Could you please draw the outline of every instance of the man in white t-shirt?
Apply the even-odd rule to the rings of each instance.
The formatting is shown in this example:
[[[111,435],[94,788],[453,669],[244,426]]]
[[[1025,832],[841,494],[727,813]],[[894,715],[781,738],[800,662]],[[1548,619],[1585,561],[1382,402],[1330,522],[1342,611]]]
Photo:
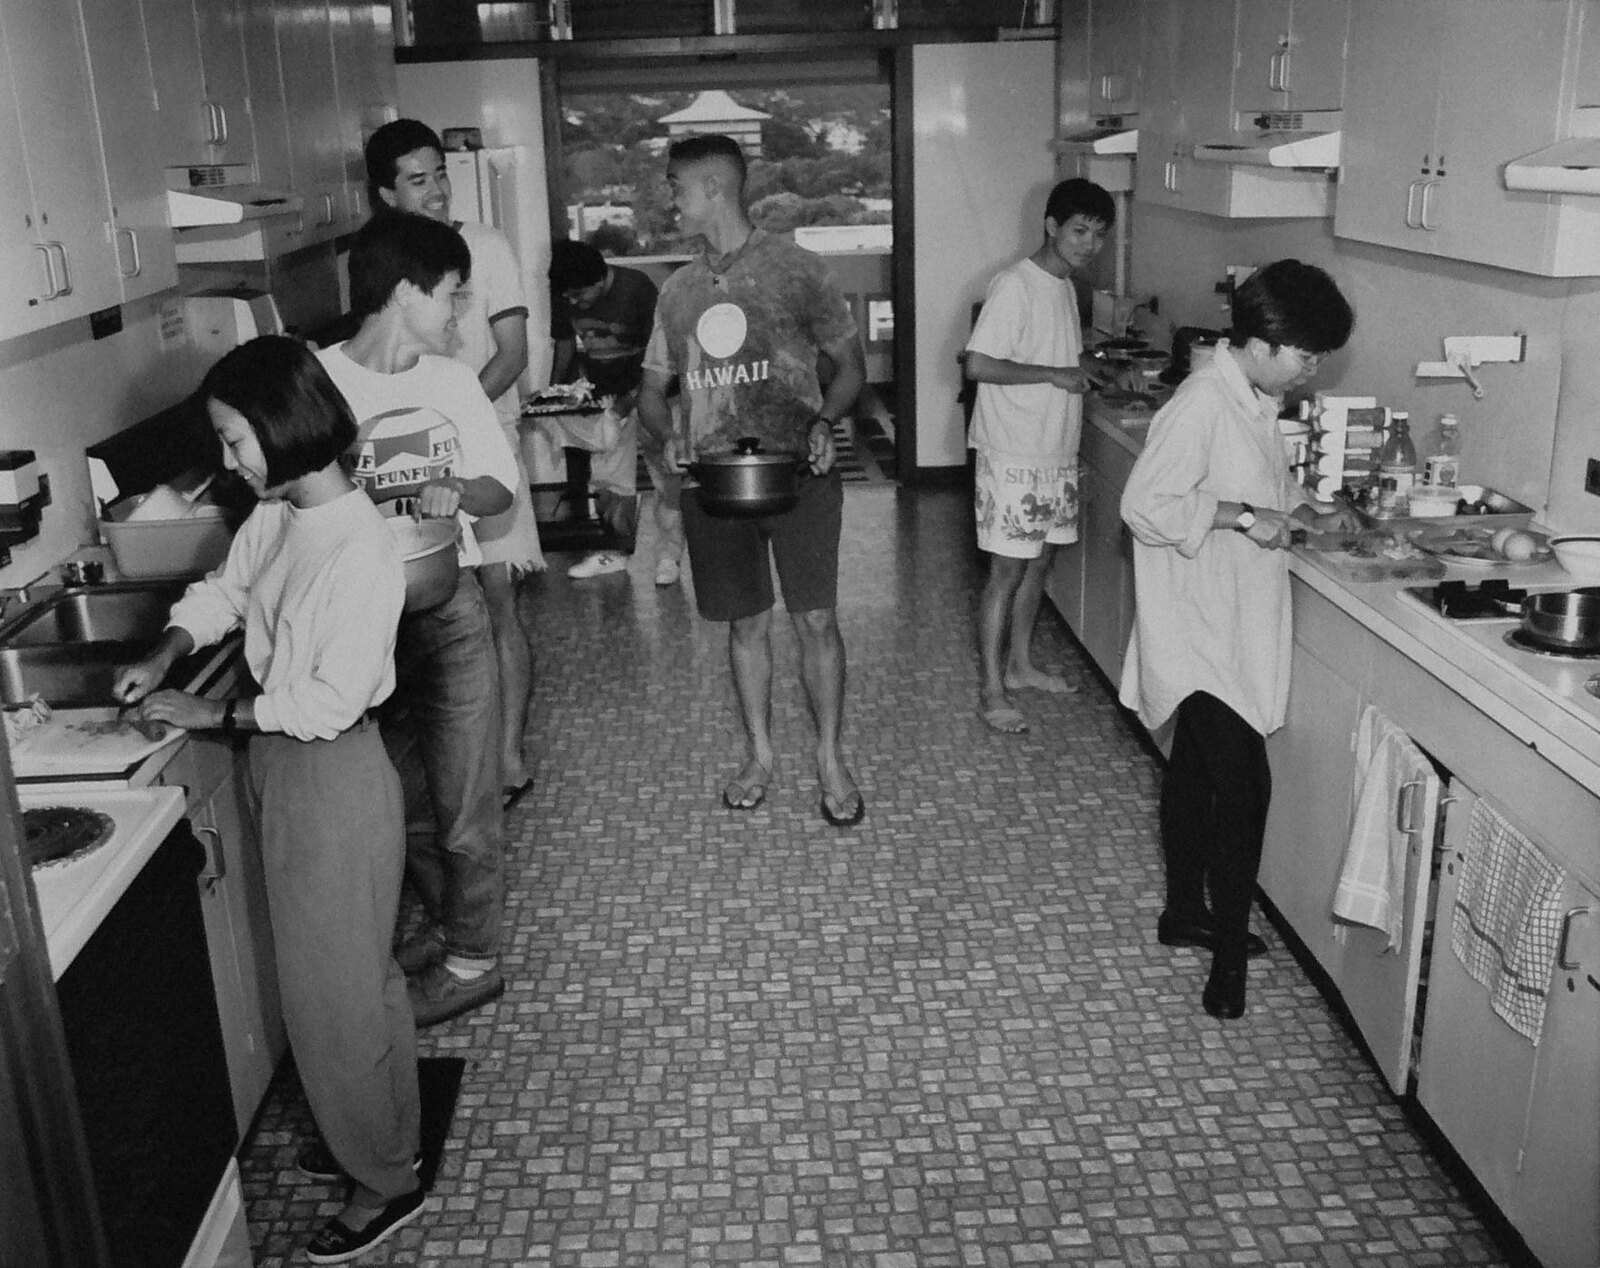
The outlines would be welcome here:
[[[493,226],[452,219],[452,190],[441,141],[430,127],[414,119],[398,119],[378,128],[363,148],[372,207],[422,215],[454,226],[466,242],[472,258],[472,275],[457,313],[455,357],[477,372],[480,385],[492,401],[519,468],[512,508],[475,525],[482,559],[477,572],[489,610],[502,691],[500,749],[504,800],[509,807],[532,787],[522,746],[532,685],[532,660],[526,631],[517,612],[515,586],[520,574],[545,568],[527,474],[521,458],[519,377],[528,364],[527,307],[519,264],[506,236]]]
[[[978,546],[990,555],[989,574],[980,602],[980,717],[995,731],[1013,734],[1027,731],[1027,721],[1008,693],[1026,688],[1064,695],[1076,690],[1063,677],[1043,671],[1032,662],[1031,641],[1045,581],[1057,547],[1077,540],[1076,468],[1084,395],[1093,383],[1078,365],[1082,339],[1072,274],[1090,265],[1115,219],[1115,203],[1096,183],[1074,178],[1057,184],[1046,201],[1043,244],[1031,255],[1009,266],[993,279],[965,350],[965,374],[977,384],[976,403],[968,444],[975,452],[975,500]]]
[[[436,826],[432,837],[411,836],[407,846],[407,869],[429,923],[400,953],[419,1027],[442,1021],[496,998],[505,989],[498,958],[503,914],[503,841],[500,790],[498,681],[488,613],[474,570],[481,560],[473,523],[509,509],[518,470],[493,408],[470,367],[448,356],[455,335],[457,295],[471,274],[471,256],[460,234],[447,224],[407,213],[377,215],[354,236],[350,257],[351,304],[362,325],[352,338],[317,355],[352,408],[360,432],[351,453],[351,474],[386,515],[460,520],[459,582],[451,598],[436,607],[403,615],[398,635],[396,700],[417,740]]]

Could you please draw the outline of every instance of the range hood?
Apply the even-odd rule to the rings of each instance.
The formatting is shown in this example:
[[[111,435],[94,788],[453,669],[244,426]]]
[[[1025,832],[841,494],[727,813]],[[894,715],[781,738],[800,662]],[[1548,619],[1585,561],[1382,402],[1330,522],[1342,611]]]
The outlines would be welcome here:
[[[1112,126],[1097,126],[1078,132],[1060,136],[1053,147],[1060,153],[1088,153],[1101,156],[1120,155],[1134,156],[1138,149],[1138,132],[1136,127],[1126,127],[1119,124]]]
[[[1600,130],[1600,107],[1581,107],[1573,111],[1572,129],[1576,135],[1509,162],[1503,170],[1506,189],[1550,193],[1600,194]]]
[[[1342,112],[1337,110],[1272,112],[1238,120],[1242,126],[1226,137],[1195,145],[1194,155],[1197,160],[1249,166],[1326,170],[1337,169],[1340,159]]]
[[[294,214],[302,209],[301,196],[253,184],[253,169],[248,165],[207,165],[167,169],[168,204],[171,227],[179,230],[238,224]]]

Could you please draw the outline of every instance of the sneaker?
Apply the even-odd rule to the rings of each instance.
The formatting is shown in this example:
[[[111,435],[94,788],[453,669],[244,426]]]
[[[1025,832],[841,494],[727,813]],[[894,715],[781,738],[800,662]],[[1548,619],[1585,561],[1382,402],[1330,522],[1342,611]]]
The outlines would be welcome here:
[[[407,987],[414,1014],[415,1026],[422,1028],[444,1022],[492,1001],[503,993],[505,985],[501,970],[497,966],[470,980],[463,980],[453,973],[441,962],[408,979]]]
[[[669,556],[662,556],[657,563],[654,579],[654,584],[659,587],[670,586],[679,582],[681,575],[681,568],[677,558]]]
[[[628,568],[628,557],[614,552],[604,551],[589,555],[567,570],[567,574],[570,578],[582,580],[624,571]]]
[[[424,970],[441,961],[446,951],[442,934],[436,926],[428,925],[414,932],[394,950],[394,957],[399,966],[408,977]]]
[[[323,1138],[318,1134],[305,1144],[297,1155],[296,1168],[302,1177],[311,1181],[331,1183],[348,1179],[347,1174],[337,1161]],[[412,1164],[414,1171],[421,1171],[422,1155],[420,1151],[414,1156]]]

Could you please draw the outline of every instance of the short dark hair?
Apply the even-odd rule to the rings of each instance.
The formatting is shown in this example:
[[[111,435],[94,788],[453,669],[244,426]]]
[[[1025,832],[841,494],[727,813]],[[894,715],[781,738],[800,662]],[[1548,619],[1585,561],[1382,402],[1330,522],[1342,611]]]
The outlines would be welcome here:
[[[606,276],[608,265],[602,253],[590,244],[569,240],[560,240],[552,245],[551,261],[548,273],[554,291],[561,292],[594,285]]]
[[[351,408],[325,369],[305,345],[288,336],[266,335],[251,340],[227,352],[206,374],[196,395],[202,401],[215,400],[238,412],[250,424],[266,462],[268,485],[277,486],[319,470],[339,459],[354,443],[359,432]]]
[[[380,196],[379,189],[394,190],[397,177],[399,159],[422,148],[432,148],[443,154],[445,149],[436,131],[417,120],[403,117],[387,123],[378,128],[367,141],[364,150],[370,206],[375,213],[388,206]]]
[[[408,281],[424,292],[430,294],[448,272],[457,271],[463,284],[469,280],[471,269],[471,252],[461,234],[448,224],[412,213],[393,212],[372,218],[353,235],[349,258],[351,312],[362,320],[383,308],[401,281]]]
[[[747,176],[748,168],[743,149],[739,143],[731,137],[720,134],[698,134],[682,138],[670,145],[668,152],[668,163],[689,164],[715,159],[727,162],[736,170],[741,191]]]
[[[1115,202],[1109,193],[1096,183],[1083,178],[1071,178],[1060,182],[1053,188],[1047,200],[1044,217],[1054,220],[1058,226],[1063,225],[1075,215],[1080,215],[1087,219],[1100,222],[1109,228],[1115,223],[1116,213]]]
[[[1250,338],[1259,338],[1273,347],[1290,346],[1310,354],[1327,354],[1345,345],[1355,324],[1353,310],[1330,275],[1321,268],[1293,259],[1282,259],[1256,270],[1235,292],[1232,303],[1232,341],[1240,346]]]

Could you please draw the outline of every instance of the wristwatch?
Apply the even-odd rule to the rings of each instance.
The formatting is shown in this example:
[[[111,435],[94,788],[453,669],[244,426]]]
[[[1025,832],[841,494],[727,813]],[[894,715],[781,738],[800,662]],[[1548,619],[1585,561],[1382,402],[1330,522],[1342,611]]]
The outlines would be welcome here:
[[[1246,533],[1257,523],[1257,516],[1253,507],[1246,503],[1240,502],[1241,509],[1233,528],[1236,532]]]

